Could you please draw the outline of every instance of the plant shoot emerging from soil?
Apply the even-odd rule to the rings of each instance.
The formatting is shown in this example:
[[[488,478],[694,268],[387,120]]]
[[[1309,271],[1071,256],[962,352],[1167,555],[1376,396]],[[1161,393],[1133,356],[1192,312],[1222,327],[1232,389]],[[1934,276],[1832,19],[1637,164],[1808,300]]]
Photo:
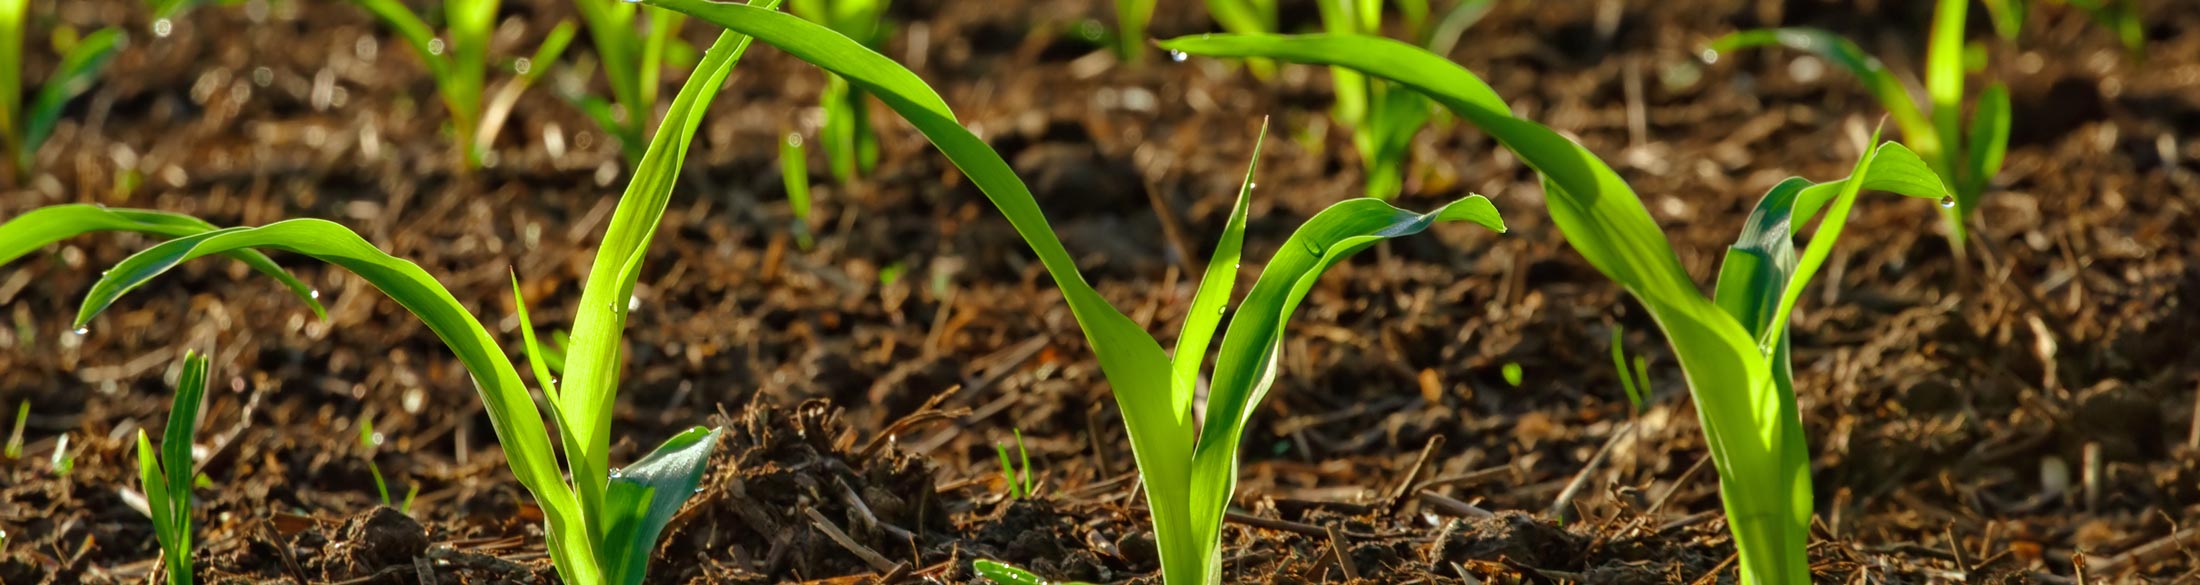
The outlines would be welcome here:
[[[1301,226],[1281,248],[1237,310],[1214,368],[1203,421],[1194,415],[1193,399],[1210,343],[1225,313],[1237,270],[1252,172],[1250,168],[1217,251],[1188,310],[1174,359],[1156,340],[1092,289],[1048,224],[1028,189],[996,151],[961,125],[939,95],[907,69],[869,49],[815,25],[771,11],[699,0],[648,0],[746,34],[842,76],[880,98],[927,137],[992,201],[1031,247],[1061,291],[1099,361],[1124,417],[1155,525],[1165,582],[1199,585],[1219,583],[1221,523],[1235,485],[1237,446],[1251,414],[1272,383],[1285,322],[1322,271],[1383,239],[1413,234],[1444,221],[1470,221],[1501,232],[1503,224],[1487,199],[1473,195],[1426,214],[1406,212],[1375,199],[1355,199],[1332,206]]]
[[[876,165],[879,156],[877,135],[869,115],[867,94],[863,89],[852,86],[842,77],[828,73],[826,86],[820,98],[820,105],[824,113],[824,123],[820,131],[820,144],[825,152],[834,178],[844,184],[870,172]],[[886,41],[892,29],[884,17],[890,0],[790,0],[789,9],[796,15],[822,25],[875,51]]]
[[[193,582],[191,527],[190,516],[195,472],[192,445],[210,374],[206,356],[187,351],[158,454],[142,428],[137,432],[136,441],[141,484],[168,575],[168,584],[187,585]]]
[[[1163,42],[1165,48],[1201,55],[1272,58],[1284,61],[1346,67],[1423,92],[1490,135],[1543,177],[1547,204],[1554,221],[1576,251],[1642,302],[1664,331],[1688,379],[1720,478],[1721,492],[1746,583],[1809,583],[1810,570],[1805,551],[1812,502],[1808,455],[1797,410],[1788,353],[1787,322],[1805,285],[1828,257],[1859,192],[1866,189],[1932,199],[1948,196],[1942,181],[1909,149],[1890,143],[1866,149],[1850,178],[1825,184],[1790,178],[1765,195],[1725,258],[1714,297],[1705,297],[1684,271],[1674,250],[1631,188],[1591,152],[1544,126],[1512,116],[1510,107],[1473,73],[1436,55],[1403,43],[1358,35],[1202,35]],[[1818,215],[1826,213],[1807,250],[1798,258],[1792,242],[1793,224]]]
[[[515,62],[516,76],[505,84],[494,101],[485,105],[489,50],[500,0],[449,0],[443,3],[445,30],[441,37],[430,28],[426,20],[398,0],[351,0],[378,17],[402,37],[429,70],[450,117],[450,127],[461,172],[494,163],[491,146],[518,94],[548,71],[574,36],[574,25],[562,21],[541,43],[533,57]]]
[[[677,435],[634,464],[614,472],[609,466],[611,408],[616,395],[621,336],[643,255],[668,202],[686,152],[703,112],[750,41],[745,36],[728,32],[718,38],[679,93],[615,210],[580,299],[563,387],[552,380],[513,277],[514,294],[527,355],[561,432],[554,442],[517,370],[490,333],[437,281],[413,263],[387,255],[342,225],[318,220],[288,220],[260,227],[213,230],[179,237],[126,259],[96,282],[78,315],[81,327],[125,293],[192,258],[254,248],[274,248],[315,257],[351,271],[407,308],[442,339],[473,375],[511,469],[544,512],[548,550],[559,574],[568,584],[640,583],[664,525],[694,491],[719,431],[697,427]],[[571,479],[568,484],[553,444],[562,444]]]
[[[1964,30],[1969,0],[1939,0],[1928,41],[1925,77],[1925,110],[1901,81],[1876,58],[1851,41],[1825,30],[1806,28],[1759,29],[1738,32],[1713,41],[1705,51],[1704,58],[1715,61],[1718,55],[1744,48],[1776,45],[1813,54],[1855,75],[1873,97],[1880,102],[1903,135],[1903,141],[1952,187],[1952,197],[1944,206],[1944,221],[1952,251],[1960,258],[1967,256],[1967,219],[2002,167],[2011,130],[2011,107],[2008,89],[1999,82],[1991,83],[1977,98],[1967,127],[1962,118],[1966,69]]]

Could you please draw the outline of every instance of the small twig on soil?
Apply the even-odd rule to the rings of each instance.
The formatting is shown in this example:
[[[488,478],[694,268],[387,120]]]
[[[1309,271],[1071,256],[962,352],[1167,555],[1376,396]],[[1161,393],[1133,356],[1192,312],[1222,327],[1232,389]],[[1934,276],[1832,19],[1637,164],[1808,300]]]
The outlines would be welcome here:
[[[970,410],[966,408],[938,409],[939,405],[947,398],[959,392],[963,388],[959,385],[954,385],[930,398],[916,411],[888,425],[856,452],[856,458],[867,459],[886,444],[889,439],[907,432],[909,428],[925,423],[943,420],[952,420],[970,415]]]
[[[1606,460],[1618,442],[1625,437],[1634,426],[1634,421],[1630,420],[1624,422],[1614,430],[1608,439],[1559,494],[1549,508],[1549,512],[1553,517],[1565,518],[1571,502],[1588,482],[1591,475]]]
[[[1739,553],[1731,553],[1728,557],[1708,572],[1700,577],[1692,581],[1690,585],[1704,585],[1717,582],[1717,576],[1736,561]]]
[[[1439,434],[1430,437],[1412,464],[1389,492],[1380,508],[1386,512],[1397,511],[1408,494],[1413,493],[1412,488],[1436,450],[1444,444],[1444,436]]]
[[[1328,535],[1328,530],[1320,526],[1286,520],[1266,518],[1238,512],[1226,512],[1225,517],[1227,521],[1253,527],[1274,530],[1292,532],[1315,537],[1324,537]]]
[[[893,572],[898,565],[871,549],[854,540],[813,508],[804,508],[804,513],[812,520],[812,526],[846,550],[860,558],[874,569],[883,573]]]
[[[1330,546],[1331,552],[1348,581],[1361,579],[1359,573],[1351,555],[1346,552],[1347,547],[1343,535],[1334,525],[1326,527],[1325,532]]]
[[[845,502],[858,514],[860,519],[868,526],[884,531],[898,539],[906,541],[916,539],[911,532],[881,520],[847,483],[836,477],[832,481],[839,489],[840,494]]]
[[[1450,486],[1472,486],[1504,476],[1512,476],[1517,483],[1523,477],[1516,466],[1508,464],[1453,475],[1434,477],[1412,486],[1415,491]]]
[[[1490,518],[1495,517],[1495,513],[1477,506],[1427,490],[1422,490],[1417,494],[1418,500],[1442,513],[1453,516],[1465,518]]]
[[[1643,513],[1643,517],[1653,517],[1664,507],[1710,462],[1709,457],[1702,457],[1667,489],[1664,494]]]
[[[269,545],[275,549],[284,569],[299,583],[307,583],[312,582],[299,564],[288,543],[281,538],[277,529],[271,520],[263,518],[260,522],[259,530],[261,538],[266,540]]]
[[[893,570],[887,572],[879,577],[876,583],[880,585],[886,585],[898,582],[908,576],[911,571],[911,566],[905,561],[896,564]]]
[[[2100,574],[2112,575],[2166,558],[2174,556],[2200,543],[2200,527],[2181,531],[2168,536],[2139,546],[2101,562],[2095,567]],[[2073,563],[2077,566],[2081,583],[2087,566],[2082,555],[2074,556]]]

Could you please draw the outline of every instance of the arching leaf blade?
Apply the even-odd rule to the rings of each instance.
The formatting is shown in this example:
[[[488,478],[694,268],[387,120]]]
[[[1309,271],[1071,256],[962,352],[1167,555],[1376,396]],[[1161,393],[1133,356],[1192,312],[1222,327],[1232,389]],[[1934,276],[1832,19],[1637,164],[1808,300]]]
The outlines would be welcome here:
[[[191,216],[153,210],[110,208],[86,204],[62,204],[35,209],[0,224],[0,266],[47,245],[82,234],[105,231],[125,231],[172,238],[196,234],[216,229],[214,225]],[[252,250],[238,250],[228,254],[258,271],[280,281],[311,308],[318,318],[326,319],[325,310],[313,289],[287,272],[262,253]]]

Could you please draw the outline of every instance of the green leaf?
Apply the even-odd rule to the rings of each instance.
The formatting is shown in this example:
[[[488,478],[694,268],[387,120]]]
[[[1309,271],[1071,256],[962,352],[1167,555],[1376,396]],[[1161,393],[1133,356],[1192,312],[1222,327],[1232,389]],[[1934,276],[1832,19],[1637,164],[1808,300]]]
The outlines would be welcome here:
[[[1007,564],[985,559],[979,559],[972,562],[973,571],[998,585],[1092,585],[1084,582],[1057,582],[1049,581],[1029,571]]]
[[[1181,327],[1172,356],[1171,410],[1187,412],[1191,410],[1202,368],[1206,361],[1208,347],[1226,311],[1237,277],[1245,234],[1247,215],[1261,148],[1267,131],[1267,120],[1263,119],[1240,191],[1227,220],[1215,252],[1207,265]]]
[[[166,237],[180,237],[214,230],[216,226],[191,216],[151,210],[133,209],[113,209],[87,204],[63,204],[34,209],[0,224],[0,266],[47,245],[82,234],[100,231],[126,231]],[[285,271],[262,253],[250,250],[239,250],[229,254],[255,270],[279,280],[311,308],[318,318],[326,319],[326,315],[317,292]]]
[[[24,26],[29,0],[0,0],[0,157],[8,158],[0,164],[18,165],[29,157],[20,153],[30,150],[20,143],[22,84],[22,73]],[[0,175],[13,181],[15,174]],[[28,170],[17,166],[16,170]]]
[[[1938,137],[1947,156],[1962,152],[1964,147],[1954,142],[1964,137],[1960,125],[1965,72],[1964,61],[1964,36],[1969,0],[1938,0],[1937,6],[1928,41],[1925,85],[1931,105],[1931,117]],[[1947,167],[1943,172],[1954,173],[1956,169]]]
[[[176,549],[189,547],[181,539],[187,527],[179,526],[174,507],[170,505],[171,495],[166,484],[166,476],[145,431],[142,427],[137,434],[137,456],[141,485],[147,500],[147,505],[164,558],[167,559],[171,582],[189,584],[188,577],[180,581],[176,579],[177,564],[172,560],[179,557]],[[183,556],[187,565],[188,556]]]
[[[600,549],[601,561],[613,583],[627,585],[641,584],[661,531],[686,501],[696,492],[720,431],[695,427],[670,439],[642,459],[611,475],[606,503],[607,511],[606,548]]]
[[[589,536],[600,541],[604,522],[599,515],[608,478],[609,433],[621,359],[621,337],[645,253],[668,204],[692,139],[705,111],[751,42],[745,35],[721,33],[673,101],[614,211],[605,237],[597,249],[576,313],[558,408],[570,426],[561,429],[582,452],[567,454],[576,495],[592,529]],[[774,6],[777,0],[764,0],[761,5]],[[593,541],[589,549],[602,548]]]
[[[204,402],[210,375],[207,356],[187,351],[177,389],[163,434],[162,457],[167,463],[167,481],[173,500],[166,503],[173,508],[173,517],[183,521],[178,524],[187,527],[192,493],[192,477],[195,465],[192,455],[192,447],[200,411]]]
[[[2029,0],[1982,0],[1987,8],[1997,34],[2005,40],[2015,41],[2019,35],[2029,7]]]
[[[1807,28],[1781,28],[1741,31],[1718,39],[1709,44],[1705,56],[1711,58],[1743,48],[1776,45],[1813,54],[1856,76],[1866,89],[1886,110],[1902,133],[1905,141],[1927,159],[1936,159],[1943,156],[1942,138],[1897,77],[1877,58],[1870,55],[1853,42],[1829,31]],[[1960,77],[1960,62],[1956,68]]]
[[[67,102],[89,90],[101,71],[124,43],[124,36],[118,28],[102,28],[80,40],[65,53],[54,73],[39,89],[30,109],[26,112],[21,147],[17,152],[19,167],[28,168],[37,150],[49,136]]]
[[[2005,84],[1995,83],[1989,85],[1979,98],[1971,121],[1967,160],[1970,165],[1967,184],[1956,189],[1958,216],[1966,216],[1979,205],[1979,200],[2003,166],[2011,130],[2011,107],[2009,94]]]
[[[180,237],[124,259],[94,284],[78,314],[79,327],[114,303],[120,296],[184,262],[204,256],[256,248],[269,248],[303,254],[342,267],[379,289],[416,316],[451,349],[472,374],[510,468],[543,509],[554,547],[582,547],[554,554],[553,558],[593,558],[571,492],[566,488],[539,413],[514,368],[487,330],[437,281],[413,263],[386,254],[341,225],[321,220],[293,219],[254,228],[229,228]],[[559,563],[560,572],[569,582],[594,581],[589,567]]]

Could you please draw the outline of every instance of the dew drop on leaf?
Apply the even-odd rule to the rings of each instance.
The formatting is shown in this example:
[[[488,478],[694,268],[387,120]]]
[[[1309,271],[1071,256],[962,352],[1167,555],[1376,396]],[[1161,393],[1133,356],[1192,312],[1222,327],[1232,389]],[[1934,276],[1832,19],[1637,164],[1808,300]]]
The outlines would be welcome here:
[[[81,336],[88,335],[89,331],[89,327],[79,327],[72,332],[75,334]]]
[[[309,298],[317,300],[321,298],[321,292],[316,289],[310,290],[308,294]]]
[[[1171,50],[1170,55],[1172,61],[1181,63],[1188,59],[1188,55],[1181,51],[1175,51]]]
[[[1719,55],[1716,50],[1705,48],[1699,55],[1700,59],[1706,63],[1715,63],[1718,61]]]
[[[1945,196],[1940,199],[1939,204],[1943,209],[1951,209],[1955,207],[1957,202],[1952,196]]]
[[[173,27],[172,23],[169,19],[163,18],[155,21],[152,26],[152,31],[156,37],[165,38],[171,35]]]

